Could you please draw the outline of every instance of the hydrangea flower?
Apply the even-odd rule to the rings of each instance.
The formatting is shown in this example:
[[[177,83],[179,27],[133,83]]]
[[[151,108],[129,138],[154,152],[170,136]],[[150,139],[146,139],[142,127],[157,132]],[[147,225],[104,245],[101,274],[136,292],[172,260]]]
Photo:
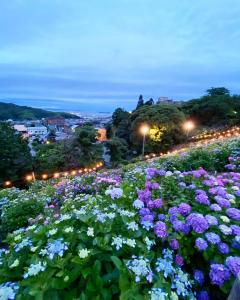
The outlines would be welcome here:
[[[170,240],[169,244],[171,248],[171,249],[175,250],[179,249],[179,243],[177,239],[173,239],[171,240]]]
[[[206,231],[209,227],[209,225],[207,221],[202,214],[194,213],[193,213],[189,215],[186,220],[187,221],[187,225],[188,223],[196,233],[202,233]]]
[[[60,238],[58,239],[48,243],[45,249],[42,249],[46,251],[41,251],[40,254],[44,256],[45,255],[49,255],[47,256],[51,259],[53,259],[55,255],[60,255],[58,256],[62,257],[64,253],[68,248],[68,244],[67,242],[63,242],[63,238]]]
[[[148,282],[152,282],[152,277],[153,275],[149,264],[149,260],[140,255],[140,257],[132,256],[133,259],[128,261],[126,265],[128,269],[132,271],[135,275],[135,281],[138,282],[143,278],[147,280]]]
[[[218,237],[220,236],[212,232],[209,232],[205,234],[206,238],[208,241],[210,243],[216,245],[214,244],[219,244],[221,241],[220,237]]]
[[[197,238],[195,242],[195,246],[201,251],[204,251],[206,248],[207,250],[208,244],[204,239],[199,237],[200,238]]]
[[[118,237],[114,237],[113,236],[111,245],[116,247],[116,250],[120,250],[120,247],[121,249],[124,242],[124,238],[123,240],[122,236],[116,236]]]
[[[202,271],[197,269],[194,271],[194,275],[193,275],[195,280],[198,284],[202,286],[204,282],[204,275]]]
[[[87,236],[89,236],[93,237],[94,235],[94,228],[92,227],[88,227],[87,232]]]
[[[19,286],[17,283],[10,282],[6,282],[2,284],[0,284],[0,299],[3,300],[11,300],[15,299],[16,296],[18,292]]]
[[[195,196],[196,202],[197,202],[204,205],[210,205],[210,202],[207,195],[205,191],[202,190],[198,190],[197,193],[196,198]]]
[[[210,300],[210,298],[207,291],[201,291],[197,293],[197,300]]]
[[[179,266],[183,266],[184,265],[184,261],[181,255],[177,254],[175,257],[175,263]]]
[[[205,217],[207,221],[210,226],[214,226],[218,225],[218,222],[217,218],[211,215],[206,215]]]
[[[224,224],[221,224],[219,227],[219,228],[224,235],[231,235],[232,233],[232,229]]]
[[[236,221],[240,221],[240,210],[235,208],[229,208],[226,210],[226,214],[229,215],[227,216]]]
[[[210,207],[210,209],[216,212],[219,211],[223,210],[222,209],[218,204],[211,204]]]
[[[144,207],[144,204],[141,200],[137,199],[133,202],[133,207],[137,209],[140,209]]]
[[[89,250],[85,248],[86,249],[83,249],[79,250],[78,254],[80,258],[84,259],[84,258],[88,257],[88,256],[90,252],[90,250]]]
[[[149,292],[150,296],[150,300],[163,300],[168,299],[167,296],[168,298],[168,293],[164,292],[165,291],[160,288],[152,288]]]
[[[164,238],[168,237],[167,236],[167,227],[165,223],[161,221],[159,221],[155,223],[154,228],[154,233],[155,233],[157,237]]]
[[[226,264],[227,266],[230,270],[233,275],[236,276],[240,273],[240,256],[229,256],[226,260]]]
[[[16,252],[18,252],[25,247],[30,247],[28,248],[32,247],[32,240],[31,242],[30,238],[24,238],[20,243],[15,245],[15,247],[14,247]]]
[[[223,254],[228,254],[229,252],[229,246],[225,243],[219,243],[218,246],[219,251]]]
[[[211,264],[210,269],[209,277],[210,277],[212,283],[217,285],[219,286],[223,285],[225,281],[229,280],[230,276],[230,272],[229,271],[224,265],[220,264]]]
[[[185,203],[181,203],[178,207],[178,211],[182,216],[186,216],[190,213],[192,208],[191,207],[189,204]]]
[[[127,228],[128,230],[137,231],[138,229],[138,224],[134,221],[131,222],[127,224]]]
[[[115,188],[110,189],[106,190],[105,194],[107,195],[111,195],[109,196],[113,199],[117,199],[122,197],[123,195],[123,190],[120,188],[115,187]]]
[[[22,276],[25,278],[28,278],[29,277],[38,275],[39,273],[45,271],[46,267],[46,262],[43,262],[39,261],[39,262],[35,264],[31,264],[28,269],[26,273]]]

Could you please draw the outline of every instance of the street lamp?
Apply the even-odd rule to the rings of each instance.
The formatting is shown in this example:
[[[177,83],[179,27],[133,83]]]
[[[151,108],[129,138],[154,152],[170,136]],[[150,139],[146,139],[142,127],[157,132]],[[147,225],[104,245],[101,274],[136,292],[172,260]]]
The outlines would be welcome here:
[[[144,157],[145,145],[146,134],[148,134],[150,128],[149,127],[147,124],[145,124],[140,127],[140,132],[143,136],[142,152],[142,156]]]
[[[186,121],[188,122],[185,122],[183,126],[185,131],[186,131],[187,138],[189,136],[189,132],[195,128],[195,124],[191,121]]]

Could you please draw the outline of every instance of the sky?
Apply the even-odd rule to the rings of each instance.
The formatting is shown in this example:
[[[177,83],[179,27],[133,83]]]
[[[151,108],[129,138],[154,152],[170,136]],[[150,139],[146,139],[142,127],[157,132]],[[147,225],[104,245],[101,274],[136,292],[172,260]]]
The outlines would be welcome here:
[[[201,96],[210,87],[225,86],[234,94],[240,93],[240,17],[240,0],[234,0],[118,0],[0,0],[0,101],[51,109],[87,111],[113,111],[117,106],[130,110],[134,108],[140,94],[147,100],[151,97],[156,100],[161,95],[177,100],[187,100]]]

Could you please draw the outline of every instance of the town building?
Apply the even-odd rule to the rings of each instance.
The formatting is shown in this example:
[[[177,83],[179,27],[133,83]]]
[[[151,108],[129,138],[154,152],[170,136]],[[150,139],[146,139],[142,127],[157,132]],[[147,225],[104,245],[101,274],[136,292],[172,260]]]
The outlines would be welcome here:
[[[41,137],[39,136],[43,137],[41,136],[45,137],[47,135],[48,131],[46,127],[44,126],[35,126],[33,127],[27,127],[27,131],[30,137],[31,136],[38,136]]]

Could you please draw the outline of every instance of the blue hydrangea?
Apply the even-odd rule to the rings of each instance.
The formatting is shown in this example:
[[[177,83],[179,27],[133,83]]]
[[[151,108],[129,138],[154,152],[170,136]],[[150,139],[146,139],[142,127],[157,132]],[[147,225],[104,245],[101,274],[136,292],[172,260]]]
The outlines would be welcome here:
[[[15,299],[16,296],[19,288],[19,285],[16,283],[11,282],[7,282],[0,285],[0,299],[3,300],[11,300]]]
[[[48,243],[45,249],[44,249],[39,253],[44,256],[46,255],[51,259],[53,259],[55,255],[62,257],[64,253],[68,248],[68,244],[69,243],[63,242],[63,238],[59,238],[61,239],[58,239]]]

